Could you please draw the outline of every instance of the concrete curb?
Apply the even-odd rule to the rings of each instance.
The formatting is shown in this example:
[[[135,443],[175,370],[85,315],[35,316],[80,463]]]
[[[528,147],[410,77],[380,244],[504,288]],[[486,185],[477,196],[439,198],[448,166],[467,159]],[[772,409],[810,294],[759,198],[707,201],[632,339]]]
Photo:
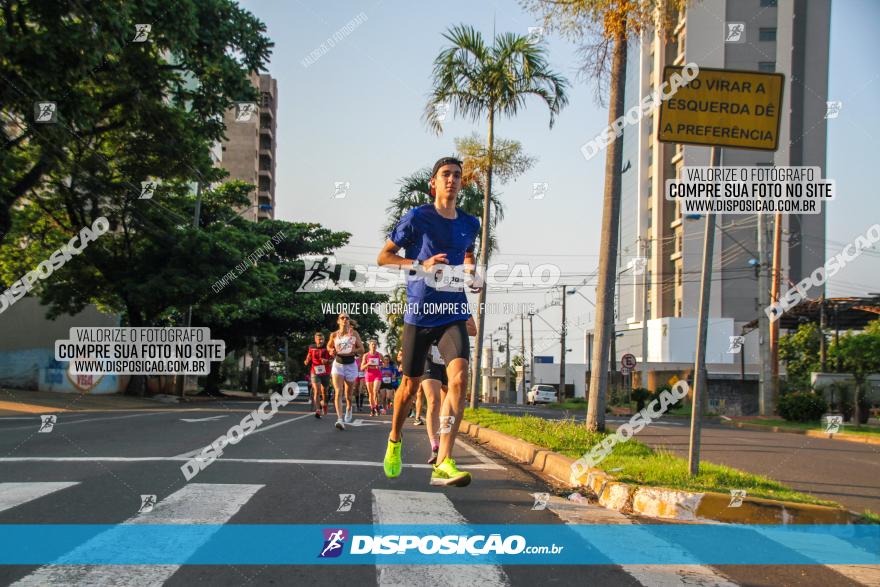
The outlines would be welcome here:
[[[837,440],[860,443],[880,445],[880,436],[876,437],[861,435],[843,433],[831,434],[815,430],[803,430],[793,429],[777,426],[766,426],[741,422],[731,421],[722,421],[722,425],[743,429],[769,432],[780,433],[785,433],[805,435],[811,437]]]
[[[738,507],[730,507],[731,495],[709,492],[695,492],[637,485],[616,481],[614,477],[599,469],[592,469],[578,477],[574,477],[572,470],[573,459],[495,430],[484,428],[464,420],[459,430],[480,442],[570,489],[586,489],[595,494],[600,505],[607,508],[654,518],[687,521],[713,521],[746,524],[849,524],[857,521],[857,514],[841,508],[772,500],[746,496]]]

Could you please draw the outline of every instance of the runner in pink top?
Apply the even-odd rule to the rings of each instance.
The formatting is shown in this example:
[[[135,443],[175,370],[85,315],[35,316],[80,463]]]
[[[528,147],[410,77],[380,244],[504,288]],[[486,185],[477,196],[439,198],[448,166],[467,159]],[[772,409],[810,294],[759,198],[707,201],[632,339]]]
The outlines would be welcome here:
[[[364,354],[361,361],[361,370],[365,371],[366,375],[365,379],[368,391],[371,410],[371,416],[378,415],[378,393],[380,384],[382,380],[381,368],[382,364],[382,355],[377,352],[377,340],[369,340],[369,352]]]

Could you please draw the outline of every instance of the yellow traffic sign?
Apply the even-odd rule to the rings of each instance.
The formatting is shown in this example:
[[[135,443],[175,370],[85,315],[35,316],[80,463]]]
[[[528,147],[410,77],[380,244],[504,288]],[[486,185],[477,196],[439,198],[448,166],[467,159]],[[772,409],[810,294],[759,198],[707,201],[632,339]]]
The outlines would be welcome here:
[[[706,68],[700,68],[697,76],[685,85],[680,86],[672,96],[661,102],[659,124],[658,141],[666,142],[775,151],[778,147],[784,78],[783,74]],[[664,81],[669,82],[672,73],[681,74],[684,67],[668,66],[664,68]]]

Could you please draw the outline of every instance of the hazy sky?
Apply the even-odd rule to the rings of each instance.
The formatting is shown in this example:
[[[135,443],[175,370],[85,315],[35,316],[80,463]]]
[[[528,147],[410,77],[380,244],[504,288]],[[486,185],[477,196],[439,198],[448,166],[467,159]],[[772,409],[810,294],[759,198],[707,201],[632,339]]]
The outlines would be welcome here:
[[[481,2],[452,0],[441,4],[385,0],[377,2],[307,2],[272,0],[247,0],[240,3],[264,22],[275,45],[269,71],[278,81],[276,218],[292,221],[310,221],[352,233],[351,244],[338,252],[339,260],[372,264],[384,240],[385,207],[396,193],[399,179],[454,151],[454,138],[476,133],[485,137],[485,124],[447,117],[444,135],[436,138],[423,125],[421,116],[430,87],[433,58],[447,42],[440,36],[451,24],[473,24],[490,42],[492,31],[524,33],[540,22],[513,1]],[[550,66],[570,79],[569,103],[550,130],[547,107],[534,98],[517,118],[496,120],[496,136],[520,140],[527,152],[539,158],[537,165],[515,182],[499,187],[506,213],[498,232],[500,250],[493,262],[556,263],[562,270],[564,284],[577,285],[594,270],[598,261],[604,155],[586,161],[578,149],[607,123],[607,110],[596,105],[592,83],[579,80],[576,47],[552,35],[547,38]],[[828,206],[828,252],[832,254],[880,219],[875,158],[880,148],[880,120],[875,105],[880,86],[880,68],[868,65],[866,57],[880,54],[876,25],[880,22],[880,3],[873,0],[841,0],[833,3],[829,99],[844,102],[839,118],[829,121],[827,170],[830,178],[837,180],[839,197]],[[880,290],[880,251],[866,253],[831,281],[829,295],[859,295]],[[535,320],[535,354],[558,354],[558,335],[540,320]],[[306,67],[301,62],[344,25],[364,13],[354,31]],[[546,291],[535,293],[490,291],[488,301],[545,304]],[[571,296],[568,308],[570,322],[585,325],[593,307],[580,296]],[[575,325],[569,331],[570,362],[583,360],[582,332]],[[549,190],[542,200],[531,199],[533,182],[548,182]],[[333,199],[334,182],[351,182],[345,199]],[[561,312],[554,306],[540,316],[558,328]],[[486,332],[494,330],[509,317],[489,315]],[[512,344],[519,347],[519,319],[511,327]],[[581,289],[592,300],[593,287]]]

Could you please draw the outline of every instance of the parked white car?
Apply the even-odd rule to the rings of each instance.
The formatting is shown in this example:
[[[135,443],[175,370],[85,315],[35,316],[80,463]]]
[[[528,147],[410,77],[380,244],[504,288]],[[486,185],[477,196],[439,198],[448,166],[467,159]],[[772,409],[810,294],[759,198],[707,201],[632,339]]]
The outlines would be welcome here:
[[[555,388],[549,385],[544,385],[538,384],[532,386],[531,390],[527,393],[527,402],[529,405],[533,405],[537,403],[553,403],[557,402],[557,392]]]

